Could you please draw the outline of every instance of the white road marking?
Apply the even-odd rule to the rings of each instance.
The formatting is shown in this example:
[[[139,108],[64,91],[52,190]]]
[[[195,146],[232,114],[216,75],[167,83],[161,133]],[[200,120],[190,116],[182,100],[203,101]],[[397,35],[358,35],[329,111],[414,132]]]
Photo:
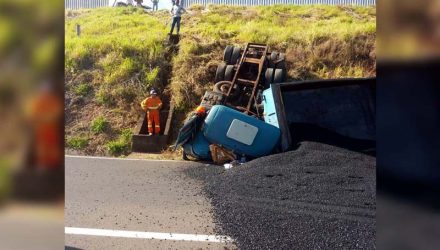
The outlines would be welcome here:
[[[191,241],[206,242],[223,243],[234,242],[230,237],[226,236],[209,235],[191,234],[163,233],[151,232],[131,231],[113,230],[99,229],[85,228],[65,227],[65,234],[72,235],[83,235],[94,236],[117,237],[129,238],[146,239],[173,240],[174,241]]]
[[[118,160],[137,161],[141,161],[160,162],[184,162],[188,163],[187,161],[175,160],[167,160],[149,159],[145,159],[129,158],[125,158],[107,157],[87,156],[75,155],[65,155],[65,158],[76,158],[91,159],[95,159],[114,160]]]

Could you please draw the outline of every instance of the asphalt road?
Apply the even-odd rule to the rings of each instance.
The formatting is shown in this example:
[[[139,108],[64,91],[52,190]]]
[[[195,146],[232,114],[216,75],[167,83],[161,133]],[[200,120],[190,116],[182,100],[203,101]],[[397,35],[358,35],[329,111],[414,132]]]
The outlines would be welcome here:
[[[199,181],[188,177],[182,172],[196,164],[176,161],[158,161],[79,157],[72,157],[66,156],[66,183],[65,222],[66,230],[65,241],[66,249],[236,249],[235,245],[227,238],[220,238],[215,235],[215,224],[213,220],[213,210],[209,201],[202,193],[203,184]],[[108,230],[96,233],[90,233],[91,229],[98,230]],[[187,241],[198,237],[203,239],[199,241]],[[109,237],[113,233],[117,234],[116,237]],[[77,234],[72,234],[72,227]],[[203,237],[210,238],[205,241]]]
[[[65,239],[66,249],[235,249],[239,247],[243,249],[375,249],[375,221],[376,205],[375,182],[375,157],[370,155],[326,144],[313,142],[304,142],[293,151],[261,158],[226,171],[223,167],[191,162],[79,157],[66,157],[66,178]]]

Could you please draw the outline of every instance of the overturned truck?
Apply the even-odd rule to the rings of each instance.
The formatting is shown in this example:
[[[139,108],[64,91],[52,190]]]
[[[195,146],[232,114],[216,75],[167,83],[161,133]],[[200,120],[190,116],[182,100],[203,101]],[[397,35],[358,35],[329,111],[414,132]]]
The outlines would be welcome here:
[[[224,62],[218,66],[213,91],[206,91],[200,105],[180,130],[175,147],[182,146],[184,159],[211,160],[221,163],[220,156],[228,160],[251,159],[293,149],[298,142],[299,137],[314,140],[321,140],[318,131],[327,131],[347,140],[357,141],[357,145],[365,145],[365,149],[374,150],[375,132],[375,78],[347,79],[336,79],[290,82],[285,82],[286,75],[285,60],[283,53],[269,52],[266,45],[249,43],[244,49],[228,46],[224,53]],[[307,128],[320,128],[317,130],[311,130]]]

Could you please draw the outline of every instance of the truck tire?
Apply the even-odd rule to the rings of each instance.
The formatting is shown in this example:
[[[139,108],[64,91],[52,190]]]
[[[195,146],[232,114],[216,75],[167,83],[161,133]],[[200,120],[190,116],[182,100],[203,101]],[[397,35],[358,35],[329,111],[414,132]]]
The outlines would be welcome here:
[[[233,82],[227,81],[220,81],[215,84],[213,88],[213,91],[219,93],[226,95],[232,83]],[[230,96],[231,98],[235,98],[239,96],[240,92],[238,88],[236,86],[231,92]]]
[[[281,59],[284,61],[285,59],[285,53],[279,53],[278,58],[278,60]]]
[[[278,59],[278,57],[279,53],[277,52],[272,52],[270,58],[271,61],[274,61]]]
[[[183,149],[182,151],[182,159],[186,161],[189,161],[189,158],[188,158],[186,153]]]
[[[277,60],[282,60],[276,64],[275,68],[284,70],[285,72],[286,70],[285,55],[284,53],[279,53]]]
[[[226,47],[224,51],[223,60],[226,64],[231,64],[231,58],[234,47],[229,45],[227,46]]]
[[[285,71],[286,71],[286,65],[284,60],[279,62],[278,62],[275,67],[277,69],[281,69]]]
[[[234,76],[234,65],[227,65],[225,70],[224,79],[226,81],[232,81]]]
[[[231,61],[230,63],[231,65],[235,65],[238,61],[240,59],[240,55],[241,49],[240,47],[233,47],[233,50],[231,56]]]
[[[272,82],[273,84],[274,74],[274,68],[267,68],[265,74],[265,88],[268,88],[269,87]]]
[[[275,68],[275,64],[274,61],[278,60],[278,57],[279,53],[277,52],[272,52],[270,56],[269,57],[269,67],[271,68]]]
[[[273,83],[281,83],[285,81],[285,71],[282,69],[275,69],[274,74]]]
[[[225,73],[227,65],[224,63],[220,63],[217,68],[215,78],[215,83],[222,81],[224,81],[225,77]]]

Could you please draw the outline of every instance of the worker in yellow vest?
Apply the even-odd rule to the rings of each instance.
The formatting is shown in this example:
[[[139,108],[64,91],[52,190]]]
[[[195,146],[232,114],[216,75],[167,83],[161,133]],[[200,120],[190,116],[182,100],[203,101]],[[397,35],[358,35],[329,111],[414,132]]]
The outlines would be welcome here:
[[[157,136],[160,132],[160,119],[159,110],[160,110],[162,106],[162,102],[158,96],[156,91],[151,89],[150,93],[150,97],[147,98],[141,102],[141,106],[143,110],[147,112],[148,126],[148,131],[149,135],[153,135],[153,130]],[[154,130],[153,127],[153,122],[154,124]]]

